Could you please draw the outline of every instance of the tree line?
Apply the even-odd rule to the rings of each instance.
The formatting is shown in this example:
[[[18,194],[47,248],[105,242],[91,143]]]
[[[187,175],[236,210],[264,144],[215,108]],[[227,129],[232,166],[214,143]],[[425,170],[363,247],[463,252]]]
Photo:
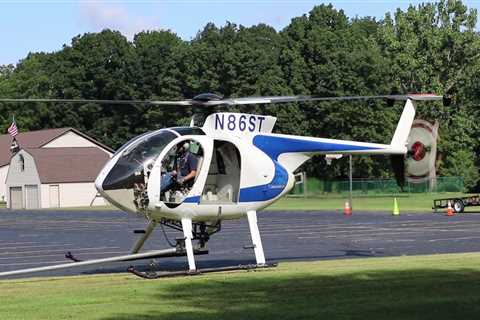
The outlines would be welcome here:
[[[453,101],[449,107],[438,103],[423,103],[418,105],[418,117],[432,121],[440,121],[438,174],[446,176],[463,176],[468,189],[474,189],[479,179],[479,104],[480,36],[476,30],[477,12],[459,1],[449,0],[436,3],[427,3],[386,14],[382,20],[369,17],[348,18],[344,12],[329,5],[315,6],[308,14],[295,18],[280,32],[265,24],[246,27],[232,23],[219,27],[209,22],[191,41],[182,40],[172,31],[147,31],[136,34],[131,42],[118,31],[109,30],[77,36],[60,50],[52,53],[31,53],[15,65],[0,65],[0,98],[130,99],[163,100],[191,98],[200,93],[211,92],[227,97],[270,95],[313,95],[332,96],[425,92],[452,95]],[[25,103],[21,104],[0,104],[0,128],[5,132],[13,114],[21,131],[68,126],[75,127],[115,149],[134,136],[157,128],[188,124],[193,113],[199,119],[206,116],[206,110],[136,105],[122,105]],[[382,101],[365,102],[293,103],[284,105],[236,107],[233,111],[267,114],[278,117],[276,132],[383,143],[389,143],[402,109],[402,104],[391,106]],[[386,178],[393,176],[389,162],[381,157],[356,157],[354,177]],[[348,174],[347,161],[340,160],[327,167],[323,158],[317,157],[305,165],[310,174],[324,179],[343,178]]]

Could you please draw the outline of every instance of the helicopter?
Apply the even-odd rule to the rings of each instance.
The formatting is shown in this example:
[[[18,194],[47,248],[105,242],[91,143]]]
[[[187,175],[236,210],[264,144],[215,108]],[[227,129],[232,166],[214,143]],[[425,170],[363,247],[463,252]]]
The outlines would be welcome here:
[[[257,212],[264,209],[287,194],[295,184],[294,172],[306,161],[315,155],[337,156],[342,155],[381,155],[404,156],[407,152],[408,137],[415,117],[415,104],[420,101],[446,101],[445,97],[433,94],[420,94],[334,97],[306,96],[280,96],[233,98],[223,98],[215,94],[205,93],[188,100],[172,101],[33,99],[0,99],[0,103],[24,102],[124,104],[141,104],[155,106],[206,107],[290,103],[384,99],[391,104],[398,100],[406,102],[390,144],[383,144],[272,133],[276,120],[274,116],[231,112],[218,112],[208,115],[202,127],[195,126],[193,122],[187,127],[164,128],[142,134],[126,143],[114,153],[96,178],[95,185],[99,193],[114,206],[126,212],[143,217],[149,222],[144,230],[135,230],[140,235],[128,255],[92,260],[81,261],[70,253],[65,256],[74,262],[58,265],[2,272],[0,276],[6,276],[112,262],[172,256],[186,256],[188,264],[187,274],[195,274],[201,271],[196,266],[195,255],[208,253],[207,244],[213,234],[221,231],[222,221],[247,217],[256,264],[252,268],[271,266],[266,261],[257,221]],[[178,238],[174,247],[170,249],[139,252],[158,224],[183,232],[183,238]],[[128,271],[145,278],[156,278],[155,274],[147,274],[130,267]],[[182,173],[182,166],[188,168]]]

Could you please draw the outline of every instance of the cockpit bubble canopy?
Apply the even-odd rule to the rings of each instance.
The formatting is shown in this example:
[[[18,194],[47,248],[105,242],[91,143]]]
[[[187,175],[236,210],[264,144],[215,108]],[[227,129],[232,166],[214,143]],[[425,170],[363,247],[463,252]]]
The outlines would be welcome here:
[[[155,160],[167,145],[178,136],[169,130],[161,130],[149,134],[143,135],[123,146],[117,153],[120,157],[112,168],[103,182],[102,186],[102,190],[133,189],[136,183],[144,183],[145,175],[146,171],[150,170]]]

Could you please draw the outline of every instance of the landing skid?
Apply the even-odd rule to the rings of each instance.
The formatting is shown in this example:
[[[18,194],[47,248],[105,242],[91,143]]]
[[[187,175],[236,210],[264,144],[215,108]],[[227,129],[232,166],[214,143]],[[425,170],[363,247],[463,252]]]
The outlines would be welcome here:
[[[186,256],[186,251],[181,249],[177,249],[175,252],[171,252],[164,254],[152,255],[148,257],[152,259],[158,258],[177,257],[182,256]],[[65,254],[65,258],[74,262],[78,262],[87,261],[89,260],[83,260],[78,258],[69,251]],[[209,253],[208,249],[194,249],[194,255],[205,255]],[[120,261],[126,262],[124,261],[132,261],[144,259],[145,258],[127,258]]]
[[[176,248],[171,248],[169,249],[159,250],[141,253],[97,259],[76,262],[72,262],[63,264],[40,267],[25,269],[16,270],[4,272],[0,272],[0,277],[32,273],[64,269],[73,268],[84,266],[94,265],[106,263],[126,261],[151,258],[152,257],[163,256],[167,256],[172,254],[176,252]]]
[[[254,264],[231,266],[214,268],[210,268],[198,269],[194,271],[147,271],[143,272],[138,270],[131,266],[127,269],[127,271],[139,277],[146,279],[154,279],[174,277],[187,276],[197,275],[209,273],[222,272],[229,271],[248,270],[246,271],[278,267],[278,263],[273,263],[271,264],[266,264],[260,265]]]

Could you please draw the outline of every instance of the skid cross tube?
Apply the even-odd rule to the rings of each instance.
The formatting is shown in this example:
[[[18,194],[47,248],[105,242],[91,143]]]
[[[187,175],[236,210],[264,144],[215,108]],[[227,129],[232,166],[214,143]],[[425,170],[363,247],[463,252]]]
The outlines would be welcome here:
[[[171,248],[169,249],[151,251],[143,253],[132,254],[114,257],[99,259],[90,260],[56,265],[40,267],[25,269],[3,272],[0,273],[0,277],[15,275],[32,273],[55,270],[71,268],[83,266],[99,264],[113,262],[117,262],[148,258],[161,256],[163,255],[168,256],[177,253],[177,248]]]
[[[278,266],[277,262],[272,264],[267,264],[259,265],[255,264],[243,265],[220,267],[208,268],[202,269],[198,269],[194,271],[176,271],[144,272],[136,270],[133,266],[129,267],[127,271],[139,277],[146,279],[155,279],[172,277],[200,275],[200,274],[220,272],[230,271],[247,270],[257,270],[276,267]]]
[[[137,241],[132,248],[130,252],[131,254],[135,254],[139,252],[143,246],[146,240],[148,239],[155,228],[157,224],[157,222],[153,221],[151,221],[148,225],[146,229],[144,232]]]

